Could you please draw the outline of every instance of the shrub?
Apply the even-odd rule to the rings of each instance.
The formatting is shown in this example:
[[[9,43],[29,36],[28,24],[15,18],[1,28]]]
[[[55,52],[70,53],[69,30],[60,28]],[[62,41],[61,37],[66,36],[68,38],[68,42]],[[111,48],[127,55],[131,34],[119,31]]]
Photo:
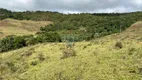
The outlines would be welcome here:
[[[116,42],[115,47],[120,49],[123,48],[122,42]]]
[[[41,53],[40,54],[39,53],[37,57],[40,61],[44,61],[45,59],[44,55]]]
[[[26,43],[27,46],[33,45],[38,43],[37,39],[33,37],[35,36],[32,35],[30,37],[29,35],[26,39],[25,37]]]
[[[56,31],[58,29],[52,24],[48,25],[44,27],[41,27],[40,30],[43,31],[47,32],[52,31]]]
[[[31,65],[36,66],[38,63],[38,61],[33,61],[32,60]]]
[[[41,43],[46,42],[61,42],[61,38],[58,33],[54,32],[44,32],[40,34],[38,34],[37,39],[38,42],[43,42]]]
[[[25,41],[24,37],[20,37],[19,35],[19,37],[13,36],[7,36],[7,37],[2,39],[1,41],[0,39],[0,52],[3,52],[16,49],[20,48],[26,45],[25,42]]]
[[[12,36],[14,35],[8,36],[6,37],[1,40],[0,41],[0,52],[5,52],[11,50],[13,50],[21,48],[25,46],[33,45],[38,43],[51,42],[61,42],[61,38],[58,33],[54,32],[45,32],[38,34],[36,38],[35,39],[33,35],[25,36]]]
[[[63,50],[63,56],[60,58],[62,59],[74,56],[76,56],[76,53],[74,49],[72,48],[67,48]]]
[[[85,49],[89,46],[86,45],[82,48]]]

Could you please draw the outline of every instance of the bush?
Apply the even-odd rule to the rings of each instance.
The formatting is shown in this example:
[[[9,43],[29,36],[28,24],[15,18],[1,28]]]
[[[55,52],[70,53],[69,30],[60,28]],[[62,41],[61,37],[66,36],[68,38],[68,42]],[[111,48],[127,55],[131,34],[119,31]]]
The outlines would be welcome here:
[[[32,35],[25,38],[26,42],[27,47],[28,46],[33,45],[38,43],[37,38],[33,38],[35,37]]]
[[[116,42],[115,47],[120,49],[123,48],[122,42]]]
[[[31,65],[36,66],[38,63],[38,61],[33,61],[32,60]]]
[[[61,42],[61,38],[58,33],[54,32],[43,32],[45,33],[38,34],[37,39],[37,41],[42,43],[45,42]]]
[[[22,37],[18,36],[20,37],[12,36],[7,36],[7,37],[2,39],[1,41],[0,39],[0,52],[3,52],[16,49],[20,48],[27,45],[26,44],[25,42],[26,42],[24,38],[25,37]]]
[[[38,34],[37,37],[32,36],[34,35],[24,36],[12,36],[14,35],[8,36],[6,37],[1,40],[0,41],[0,52],[5,52],[11,50],[13,50],[24,47],[25,46],[33,45],[38,43],[51,42],[61,42],[61,38],[58,33],[54,32],[48,32],[50,33],[46,32],[45,32]]]
[[[40,61],[44,61],[45,59],[44,55],[41,53],[40,54],[39,53],[37,57]]]
[[[46,32],[52,31],[56,31],[58,29],[52,24],[48,25],[44,27],[41,27],[40,30]]]
[[[60,58],[62,59],[74,56],[76,56],[76,53],[74,49],[72,48],[67,48],[63,50],[63,56]]]

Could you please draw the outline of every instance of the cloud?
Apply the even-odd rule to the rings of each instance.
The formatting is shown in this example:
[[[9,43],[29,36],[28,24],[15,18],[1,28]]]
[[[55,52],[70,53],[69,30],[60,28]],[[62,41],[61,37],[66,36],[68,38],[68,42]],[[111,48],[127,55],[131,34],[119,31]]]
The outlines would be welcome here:
[[[104,12],[102,13],[111,12],[127,12],[138,11],[142,11],[142,0],[0,0],[0,7],[9,9],[15,11],[34,10],[33,11],[37,10],[52,11],[56,11],[64,13],[80,13],[82,12],[93,13],[97,12],[98,13]]]
[[[8,1],[4,0],[1,0],[0,3],[0,7],[3,8],[9,9],[15,11],[19,11],[30,10],[34,9],[33,6],[33,0],[6,0]]]

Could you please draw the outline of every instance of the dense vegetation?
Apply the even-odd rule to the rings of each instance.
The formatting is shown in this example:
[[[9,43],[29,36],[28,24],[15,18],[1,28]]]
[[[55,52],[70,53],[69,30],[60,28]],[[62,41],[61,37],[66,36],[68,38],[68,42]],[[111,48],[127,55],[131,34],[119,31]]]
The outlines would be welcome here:
[[[46,33],[38,34],[35,38],[33,35],[25,36],[8,36],[0,40],[0,52],[5,52],[11,50],[17,49],[25,46],[33,45],[38,43],[49,42],[61,42],[61,39],[59,35],[58,34],[58,33],[53,32],[51,33]]]
[[[1,19],[4,19],[1,17],[8,18],[12,18],[22,20],[28,20],[45,21],[52,21],[54,22],[54,26],[53,24],[48,31],[66,30],[73,30],[72,34],[73,33],[79,32],[77,33],[82,34],[81,31],[85,31],[88,33],[86,35],[90,34],[99,33],[100,36],[104,36],[110,34],[115,33],[120,31],[120,26],[121,28],[121,30],[125,30],[128,27],[133,23],[137,21],[142,20],[142,12],[127,13],[119,14],[121,13],[116,13],[106,14],[108,13],[102,14],[104,13],[96,14],[88,14],[90,13],[83,14],[85,13],[79,14],[63,14],[56,12],[43,11],[39,11],[33,12],[34,11],[18,12],[12,12],[4,9],[0,9],[0,12],[6,14],[6,15],[1,16],[0,20]],[[64,31],[66,32],[68,31]]]
[[[104,13],[96,14],[83,13],[79,14],[62,14],[57,12],[41,11],[35,11],[18,12],[14,12],[4,9],[0,9],[0,19],[11,18],[21,20],[26,20],[45,21],[53,21],[54,24],[52,25],[45,26],[41,27],[41,31],[36,34],[39,36],[35,37],[38,39],[36,39],[33,37],[27,40],[31,40],[31,42],[36,42],[34,43],[43,42],[52,42],[69,40],[74,41],[79,41],[88,40],[100,37],[114,33],[117,33],[122,31],[129,27],[132,24],[137,21],[138,21],[142,20],[142,12],[126,13],[116,13],[106,14],[108,13],[102,14]],[[0,46],[4,44],[2,42]],[[33,40],[35,41],[32,41]]]
[[[12,12],[8,10],[0,8],[0,20],[7,18],[11,18],[12,16]]]

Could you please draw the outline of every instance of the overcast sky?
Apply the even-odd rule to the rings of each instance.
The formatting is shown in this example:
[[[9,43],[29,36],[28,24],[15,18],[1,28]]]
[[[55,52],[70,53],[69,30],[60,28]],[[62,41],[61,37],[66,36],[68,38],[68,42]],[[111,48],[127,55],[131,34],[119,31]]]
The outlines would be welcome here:
[[[82,12],[87,13],[103,13],[120,12],[127,12],[142,11],[142,0],[0,0],[0,8],[4,8],[14,11],[22,11],[31,10],[33,11],[37,10],[52,11],[57,11],[63,13],[78,13]]]

